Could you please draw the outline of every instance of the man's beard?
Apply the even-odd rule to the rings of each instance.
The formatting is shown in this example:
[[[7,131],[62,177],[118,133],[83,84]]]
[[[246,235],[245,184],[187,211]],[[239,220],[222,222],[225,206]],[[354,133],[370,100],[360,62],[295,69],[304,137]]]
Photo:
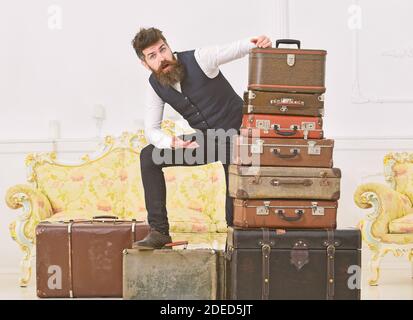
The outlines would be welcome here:
[[[155,76],[160,83],[164,86],[173,86],[175,83],[180,82],[184,79],[185,71],[183,65],[176,59],[173,60],[167,60],[163,61],[157,71],[152,69],[152,70]],[[169,66],[169,70],[165,72],[163,71],[165,67],[166,67]]]

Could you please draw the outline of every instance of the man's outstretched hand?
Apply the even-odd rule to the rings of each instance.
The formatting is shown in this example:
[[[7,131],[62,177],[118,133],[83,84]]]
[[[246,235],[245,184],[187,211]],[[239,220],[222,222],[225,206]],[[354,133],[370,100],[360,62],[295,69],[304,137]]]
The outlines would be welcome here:
[[[270,38],[264,35],[260,35],[262,36],[258,36],[251,39],[251,42],[255,44],[255,45],[260,48],[264,48],[271,47],[272,46],[272,42],[271,42]]]
[[[171,147],[175,149],[182,148],[189,148],[193,149],[199,147],[199,144],[195,141],[188,140],[186,141],[179,138],[175,136],[173,136],[172,139]]]

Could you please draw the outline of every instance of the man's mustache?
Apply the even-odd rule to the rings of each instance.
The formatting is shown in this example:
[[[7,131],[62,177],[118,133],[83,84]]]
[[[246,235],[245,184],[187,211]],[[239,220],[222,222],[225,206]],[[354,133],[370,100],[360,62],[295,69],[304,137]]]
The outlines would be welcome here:
[[[161,62],[161,64],[158,69],[158,72],[160,72],[165,68],[168,66],[174,66],[178,63],[177,62],[176,60],[165,60]]]

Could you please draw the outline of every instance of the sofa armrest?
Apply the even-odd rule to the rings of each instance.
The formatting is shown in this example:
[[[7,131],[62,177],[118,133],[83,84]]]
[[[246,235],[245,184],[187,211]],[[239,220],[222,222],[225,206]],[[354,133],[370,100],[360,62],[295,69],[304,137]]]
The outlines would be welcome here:
[[[412,212],[412,204],[408,197],[390,188],[383,184],[377,183],[368,183],[358,186],[354,194],[354,201],[358,207],[365,209],[373,207],[374,211],[366,216],[368,220],[372,221],[371,228],[371,235],[377,238],[381,238],[383,235],[388,234],[389,230],[388,226],[391,221]]]
[[[18,217],[10,226],[10,231],[13,239],[19,242],[33,241],[35,235],[34,232],[36,225],[41,221],[50,217],[53,213],[51,204],[47,197],[40,191],[28,185],[20,184],[9,188],[6,193],[5,200],[8,206],[13,209],[23,208],[23,214]]]

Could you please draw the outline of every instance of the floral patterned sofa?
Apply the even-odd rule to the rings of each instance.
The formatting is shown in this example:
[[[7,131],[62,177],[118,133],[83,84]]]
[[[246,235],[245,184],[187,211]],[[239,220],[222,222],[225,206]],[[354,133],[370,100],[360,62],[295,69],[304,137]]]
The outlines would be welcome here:
[[[147,143],[143,130],[133,133],[124,133],[118,138],[107,136],[102,143],[103,150],[96,156],[84,155],[80,164],[65,164],[58,161],[56,153],[31,154],[26,157],[26,165],[29,170],[28,177],[29,184],[19,184],[8,189],[6,196],[7,205],[12,209],[23,208],[23,214],[10,224],[11,237],[17,242],[24,254],[21,266],[20,286],[26,286],[31,276],[31,260],[34,255],[35,227],[42,220],[66,221],[72,219],[90,219],[94,216],[111,215],[126,219],[135,218],[139,220],[147,220],[140,170],[140,151]],[[225,206],[225,178],[221,163],[218,162],[194,167],[172,167],[164,169],[167,186],[167,206],[172,238],[176,240],[188,240],[191,246],[224,248],[226,237]],[[169,120],[163,120],[162,129],[170,135],[175,134],[175,123]]]
[[[390,153],[384,157],[384,170],[385,178],[389,186],[377,183],[368,183],[359,186],[355,192],[354,197],[355,202],[359,207],[364,209],[373,208],[360,223],[363,238],[373,253],[370,263],[371,275],[369,282],[370,285],[378,285],[380,270],[380,260],[386,254],[391,252],[396,256],[400,256],[407,255],[410,262],[413,257],[413,210],[412,206],[413,200],[413,154],[405,153]]]

